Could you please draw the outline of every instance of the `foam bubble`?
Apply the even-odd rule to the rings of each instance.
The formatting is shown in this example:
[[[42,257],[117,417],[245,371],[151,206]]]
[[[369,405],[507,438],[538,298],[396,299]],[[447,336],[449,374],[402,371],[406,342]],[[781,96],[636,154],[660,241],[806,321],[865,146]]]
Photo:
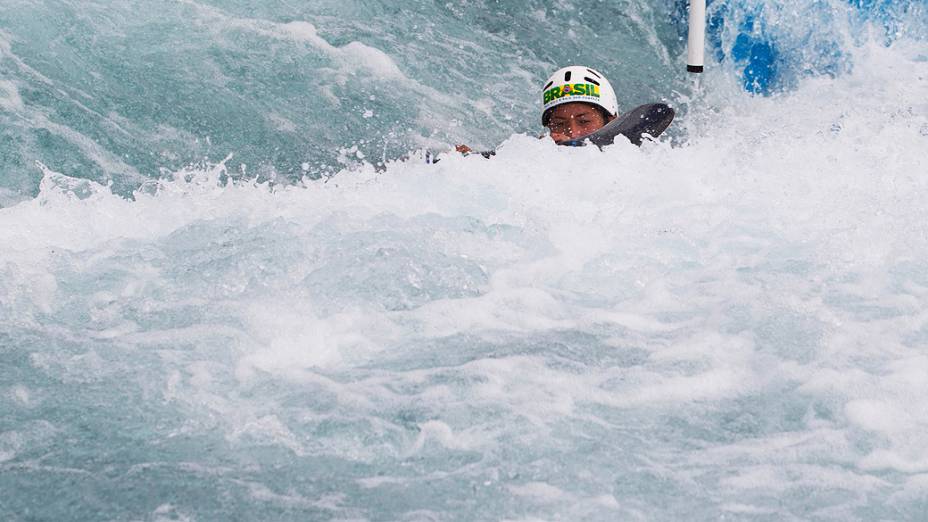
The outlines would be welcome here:
[[[8,80],[0,81],[0,109],[12,112],[24,110],[24,105],[15,83]]]

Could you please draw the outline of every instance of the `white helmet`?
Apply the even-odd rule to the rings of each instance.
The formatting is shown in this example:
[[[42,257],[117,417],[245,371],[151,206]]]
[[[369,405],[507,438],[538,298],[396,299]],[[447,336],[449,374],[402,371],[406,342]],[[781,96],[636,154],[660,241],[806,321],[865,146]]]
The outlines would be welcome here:
[[[546,82],[543,89],[543,106],[542,121],[543,125],[547,124],[549,110],[559,105],[574,102],[583,102],[595,105],[603,109],[611,116],[616,116],[618,111],[616,95],[610,83],[602,74],[591,68],[583,66],[570,66],[560,69],[552,74]]]

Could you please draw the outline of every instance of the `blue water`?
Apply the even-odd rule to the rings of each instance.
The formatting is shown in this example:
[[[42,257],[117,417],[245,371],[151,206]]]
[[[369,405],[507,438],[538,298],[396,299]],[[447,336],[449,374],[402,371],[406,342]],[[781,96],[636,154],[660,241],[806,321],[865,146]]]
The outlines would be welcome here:
[[[747,92],[766,95],[794,89],[799,81],[810,76],[837,76],[853,68],[853,60],[846,48],[867,40],[880,41],[888,45],[901,38],[924,39],[924,29],[928,21],[928,5],[922,0],[863,0],[796,2],[757,0],[708,0],[707,5],[707,33],[708,51],[721,64],[727,64]],[[681,37],[685,37],[687,29],[688,1],[674,0],[672,17]]]
[[[708,71],[698,82],[687,76],[676,3],[569,2],[311,2],[91,2],[6,0],[0,14],[0,520],[923,520],[928,506],[928,301],[928,159],[928,31],[924,2],[712,2]],[[664,140],[641,147],[561,148],[539,139],[538,89],[549,71],[573,61],[597,66],[616,84],[621,109],[664,98],[681,115]],[[455,143],[499,150],[492,160],[448,154],[435,166],[422,162],[421,149],[446,150]]]

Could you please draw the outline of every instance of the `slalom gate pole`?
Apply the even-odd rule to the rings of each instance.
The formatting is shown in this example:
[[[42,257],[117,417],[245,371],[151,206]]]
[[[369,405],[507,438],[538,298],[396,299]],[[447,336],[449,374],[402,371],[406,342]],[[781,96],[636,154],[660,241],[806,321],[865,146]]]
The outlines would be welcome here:
[[[704,66],[705,34],[706,20],[706,0],[690,0],[689,16],[688,23],[688,48],[687,71],[693,73],[702,73]]]

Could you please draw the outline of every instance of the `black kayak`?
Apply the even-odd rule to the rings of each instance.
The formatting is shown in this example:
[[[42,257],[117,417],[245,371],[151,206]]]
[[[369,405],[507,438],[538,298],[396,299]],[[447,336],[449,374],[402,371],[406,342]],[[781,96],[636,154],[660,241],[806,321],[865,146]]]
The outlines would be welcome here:
[[[646,135],[655,138],[662,134],[669,126],[675,115],[674,109],[664,103],[652,103],[639,106],[615,119],[593,133],[571,140],[559,142],[558,145],[571,146],[581,146],[591,143],[600,147],[612,144],[617,136],[624,136],[633,144],[640,146]]]

